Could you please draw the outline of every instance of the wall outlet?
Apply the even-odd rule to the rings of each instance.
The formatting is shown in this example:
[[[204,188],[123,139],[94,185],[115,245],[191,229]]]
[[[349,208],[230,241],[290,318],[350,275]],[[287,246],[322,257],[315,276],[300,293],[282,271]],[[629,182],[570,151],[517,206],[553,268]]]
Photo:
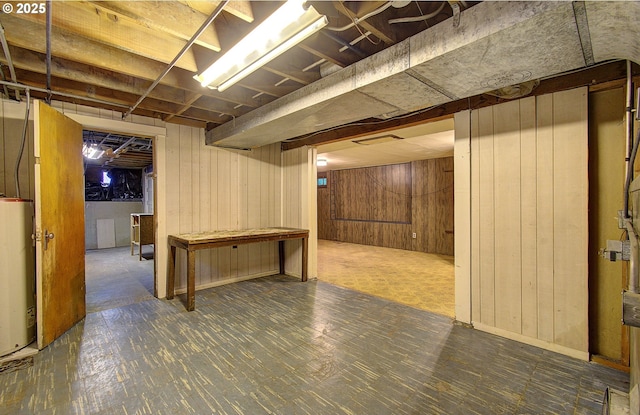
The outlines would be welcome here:
[[[412,233],[412,238],[415,239],[417,238],[417,234],[415,233],[416,232]]]

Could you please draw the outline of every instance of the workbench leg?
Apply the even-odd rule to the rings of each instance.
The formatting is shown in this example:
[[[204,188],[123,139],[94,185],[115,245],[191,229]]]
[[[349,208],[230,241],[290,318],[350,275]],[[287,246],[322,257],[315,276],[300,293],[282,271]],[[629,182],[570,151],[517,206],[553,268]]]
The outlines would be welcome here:
[[[187,250],[187,259],[188,265],[187,280],[187,310],[192,312],[195,308],[195,260],[196,252],[191,250]]]
[[[302,257],[302,279],[301,277],[302,282],[308,281],[308,238],[302,238],[302,250],[303,248]]]
[[[285,261],[284,250],[284,246],[285,240],[280,240],[282,241],[278,241],[279,259],[279,273],[281,274],[285,274]]]
[[[173,299],[174,295],[175,277],[175,272],[176,250],[176,246],[170,246],[169,261],[168,267],[169,265],[167,280],[167,291],[166,298],[169,300]]]

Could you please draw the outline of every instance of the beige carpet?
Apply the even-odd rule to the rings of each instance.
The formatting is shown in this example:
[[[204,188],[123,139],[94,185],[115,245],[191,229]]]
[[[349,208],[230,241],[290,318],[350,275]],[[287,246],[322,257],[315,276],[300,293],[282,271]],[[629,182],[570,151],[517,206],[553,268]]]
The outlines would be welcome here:
[[[318,280],[363,292],[417,308],[454,318],[454,258],[450,256],[355,244],[323,240],[318,240]]]

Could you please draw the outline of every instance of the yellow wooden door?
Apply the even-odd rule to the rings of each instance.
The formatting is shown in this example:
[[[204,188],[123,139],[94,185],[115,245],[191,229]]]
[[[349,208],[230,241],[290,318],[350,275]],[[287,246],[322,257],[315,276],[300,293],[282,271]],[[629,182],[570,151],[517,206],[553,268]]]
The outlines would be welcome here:
[[[39,100],[34,102],[34,152],[35,158],[36,262],[38,346],[41,350],[85,317],[86,312],[85,301],[85,277],[84,258],[85,252],[84,229],[84,190],[82,144],[82,126]]]

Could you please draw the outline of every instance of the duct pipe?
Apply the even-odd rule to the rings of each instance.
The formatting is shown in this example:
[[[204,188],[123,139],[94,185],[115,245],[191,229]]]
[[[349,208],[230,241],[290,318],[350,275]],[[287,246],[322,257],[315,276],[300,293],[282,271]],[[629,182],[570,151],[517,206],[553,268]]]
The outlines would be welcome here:
[[[15,166],[14,176],[15,180],[16,198],[21,199],[20,193],[19,174],[19,169],[25,146],[28,127],[29,116],[30,110],[30,96],[28,88],[26,91],[26,103],[25,118],[23,127],[21,143]]]
[[[122,117],[124,119],[130,115],[148,95],[160,82],[176,64],[178,60],[182,57],[204,31],[218,16],[226,5],[231,0],[225,0],[220,3],[212,13],[184,46],[181,50],[168,65],[167,67],[158,77],[146,91],[138,100]]]

